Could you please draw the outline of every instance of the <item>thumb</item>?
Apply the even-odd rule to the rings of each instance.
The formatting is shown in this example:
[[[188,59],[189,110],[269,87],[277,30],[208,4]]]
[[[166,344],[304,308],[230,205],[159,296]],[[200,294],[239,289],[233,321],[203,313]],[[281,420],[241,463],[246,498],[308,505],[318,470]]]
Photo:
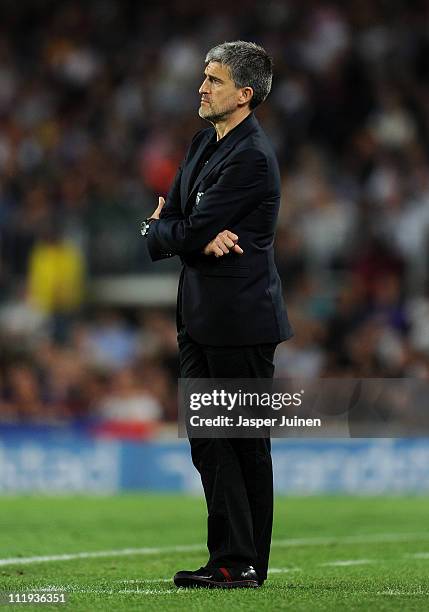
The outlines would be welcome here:
[[[160,196],[159,197],[159,203],[158,207],[161,208],[164,206],[165,202],[164,198]]]

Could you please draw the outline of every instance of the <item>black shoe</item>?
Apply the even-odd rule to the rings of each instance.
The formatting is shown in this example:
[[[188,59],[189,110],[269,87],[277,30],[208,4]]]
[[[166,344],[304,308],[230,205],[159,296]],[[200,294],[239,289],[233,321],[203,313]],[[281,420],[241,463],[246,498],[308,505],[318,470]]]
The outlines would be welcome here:
[[[209,588],[257,588],[259,585],[257,573],[252,566],[242,568],[227,568],[223,567],[217,568],[209,568],[203,567],[195,571],[179,571],[174,577],[174,582],[177,587],[194,588],[202,587]]]

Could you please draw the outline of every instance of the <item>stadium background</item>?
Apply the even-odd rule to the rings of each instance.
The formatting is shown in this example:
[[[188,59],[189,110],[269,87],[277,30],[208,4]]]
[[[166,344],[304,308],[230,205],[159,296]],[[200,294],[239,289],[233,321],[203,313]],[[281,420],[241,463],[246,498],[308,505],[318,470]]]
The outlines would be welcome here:
[[[38,1],[0,4],[0,417],[3,466],[0,470],[0,490],[121,488],[147,486],[145,473],[126,479],[133,452],[144,452],[149,474],[174,460],[158,457],[162,444],[142,444],[142,440],[175,437],[177,357],[174,311],[179,261],[170,260],[151,265],[139,232],[139,221],[154,209],[158,195],[165,195],[193,132],[204,126],[196,113],[204,52],[218,41],[240,38],[258,41],[269,49],[276,63],[272,95],[256,113],[276,148],[283,180],[282,203],[276,242],[276,257],[296,337],[277,348],[276,375],[291,377],[429,377],[428,239],[429,235],[429,68],[428,7],[426,2],[234,2],[201,3],[192,1],[151,3],[96,1],[87,3]],[[421,472],[428,452],[424,442],[365,442],[388,466],[393,455],[415,471],[406,478],[389,469],[389,477],[376,460],[364,471],[353,444],[321,445],[283,445],[279,451],[311,473],[312,456],[327,457],[323,479],[317,475],[282,485],[281,490],[371,490],[409,487],[428,488]],[[78,473],[88,476],[87,464],[104,465],[90,454],[105,446],[118,449],[116,469],[106,468],[109,485],[80,482]],[[52,452],[76,467],[74,485],[53,474]],[[150,485],[193,489],[195,481],[164,473]],[[349,485],[336,472],[346,461],[331,461],[330,457],[350,457]],[[181,475],[188,471],[185,446],[178,444],[177,452]],[[280,468],[277,482],[285,482],[286,467]]]
[[[429,4],[424,1],[258,1],[175,2],[3,0],[0,4],[0,483],[1,503],[0,588],[64,590],[73,594],[75,610],[142,609],[177,609],[176,595],[168,583],[179,564],[197,568],[204,548],[205,526],[200,486],[185,441],[176,439],[177,350],[174,316],[178,261],[150,264],[138,223],[154,209],[159,195],[165,195],[192,135],[204,125],[196,114],[204,54],[216,42],[241,38],[263,44],[275,58],[275,80],[270,98],[256,113],[276,149],[282,174],[282,202],[275,252],[296,337],[277,348],[276,376],[300,377],[429,378],[429,239]],[[183,609],[202,610],[210,601],[217,609],[370,610],[427,610],[427,492],[429,488],[429,439],[288,439],[273,444],[277,496],[271,578],[261,595],[229,594],[227,602],[215,595],[187,594]]]

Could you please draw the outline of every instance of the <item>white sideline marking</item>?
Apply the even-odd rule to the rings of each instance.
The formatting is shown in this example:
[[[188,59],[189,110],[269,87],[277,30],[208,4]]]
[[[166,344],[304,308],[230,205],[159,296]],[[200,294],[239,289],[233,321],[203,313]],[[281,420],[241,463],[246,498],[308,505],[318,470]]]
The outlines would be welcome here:
[[[378,593],[375,594],[386,596],[384,595],[395,596],[419,596],[423,595],[425,596],[429,595],[429,591],[401,591],[390,589],[386,589],[388,590],[376,592]]]
[[[394,533],[376,534],[359,535],[343,536],[333,536],[306,538],[296,538],[272,541],[274,546],[282,546],[286,547],[295,546],[304,546],[323,545],[334,544],[375,543],[410,541],[414,540],[418,541],[422,539],[429,539],[429,532],[415,533],[405,534]]]
[[[321,566],[337,566],[339,567],[344,566],[348,566],[361,565],[373,563],[375,562],[374,560],[362,559],[357,559],[355,560],[340,560],[318,564]]]
[[[122,584],[131,584],[148,583],[152,583],[171,582],[173,578],[158,578],[156,579],[133,579],[119,580],[115,581],[118,582]]]
[[[417,553],[407,554],[403,556],[406,556],[408,558],[425,559],[429,559],[429,552],[419,552]]]
[[[63,561],[90,558],[111,557],[137,555],[147,555],[174,552],[184,552],[199,551],[206,547],[202,545],[182,545],[184,546],[164,547],[160,547],[130,548],[114,550],[76,553],[53,555],[3,559],[0,559],[0,566],[20,564],[28,564],[46,562]]]
[[[67,592],[72,588],[68,585],[47,585],[42,587],[38,587],[37,590],[41,592],[52,592],[63,591]]]
[[[52,585],[49,587],[38,587],[37,591],[61,591],[73,594],[95,594],[102,595],[125,594],[150,595],[161,595],[174,594],[178,595],[191,593],[192,589],[175,588],[162,590],[162,589],[151,588],[143,589],[125,589],[117,591],[111,589],[83,588],[82,587],[76,588],[66,585],[60,585],[56,586]],[[429,591],[420,590],[414,591],[402,591],[391,589],[388,589],[374,593],[379,596],[429,596]],[[362,593],[369,594],[373,594],[373,591],[362,591]]]
[[[119,594],[136,594],[155,595],[176,594],[189,593],[189,590],[185,589],[176,588],[174,589],[167,589],[163,590],[157,589],[127,589],[118,591]]]
[[[301,568],[297,567],[293,567],[291,568],[271,568],[268,570],[268,574],[285,573],[296,571],[301,571]]]
[[[162,595],[173,594],[178,595],[191,593],[192,589],[158,589],[154,588],[140,589],[125,589],[118,591],[110,589],[100,589],[88,587],[86,588],[74,588],[69,585],[51,585],[47,587],[38,587],[37,591],[64,592],[72,594],[95,594],[102,595],[125,594],[150,595]],[[429,591],[418,590],[416,591],[402,591],[391,589],[388,589],[374,593],[379,596],[429,596]],[[365,591],[366,594],[374,594],[370,591]]]
[[[188,552],[206,550],[206,546],[201,544],[193,545],[182,545],[167,547],[155,547],[129,548],[113,550],[75,553],[39,556],[8,558],[0,559],[0,566],[17,565],[24,565],[36,563],[63,561],[91,558],[116,557],[120,556],[143,555],[151,555],[180,552]],[[417,541],[429,539],[429,532],[419,533],[397,534],[393,533],[360,535],[356,536],[339,536],[304,538],[297,538],[278,540],[273,540],[272,547],[316,546],[331,544],[375,543],[409,541]]]
[[[76,587],[66,584],[50,584],[49,586],[43,587],[38,587],[37,590],[42,592],[59,592],[83,594],[98,595],[125,595],[129,594],[150,595],[163,595],[171,593],[177,594],[189,592],[185,589],[138,589],[140,588],[132,589],[121,589],[119,592],[112,589],[100,589],[88,587]],[[146,582],[150,582],[148,579]]]
[[[133,589],[122,589],[118,591],[111,589],[84,587],[74,587],[71,585],[50,585],[45,587],[38,587],[37,591],[50,592],[64,592],[72,594],[103,594],[107,595],[118,594],[133,594],[160,595],[172,593],[186,593],[186,589],[178,589],[174,588],[170,589],[143,588],[141,589],[137,588]]]

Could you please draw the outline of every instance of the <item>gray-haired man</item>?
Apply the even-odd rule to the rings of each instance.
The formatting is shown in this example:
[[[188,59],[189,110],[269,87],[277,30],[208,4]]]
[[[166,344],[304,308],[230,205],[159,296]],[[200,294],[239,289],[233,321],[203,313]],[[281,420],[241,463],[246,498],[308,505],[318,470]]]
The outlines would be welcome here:
[[[154,261],[172,255],[180,255],[183,265],[178,294],[178,338],[182,378],[271,378],[274,372],[273,359],[276,345],[292,335],[283,303],[281,284],[274,262],[273,241],[280,200],[280,175],[274,152],[252,111],[269,95],[272,78],[272,61],[263,48],[249,42],[238,41],[220,44],[207,52],[203,83],[199,90],[201,97],[199,115],[214,125],[195,135],[164,204],[162,197],[153,215],[143,223],[142,234],[147,235],[149,251]],[[269,439],[201,439],[191,438],[192,461],[200,473],[208,507],[208,538],[209,560],[205,566],[196,571],[180,571],[174,576],[175,585],[183,587],[258,587],[266,580],[271,537],[273,502],[272,470]]]

